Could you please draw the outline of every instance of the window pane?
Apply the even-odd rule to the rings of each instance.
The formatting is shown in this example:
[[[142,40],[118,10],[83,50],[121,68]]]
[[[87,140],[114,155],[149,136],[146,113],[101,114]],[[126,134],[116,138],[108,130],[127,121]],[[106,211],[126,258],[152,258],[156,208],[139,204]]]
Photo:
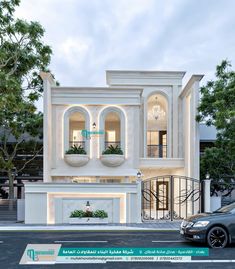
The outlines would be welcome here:
[[[110,142],[115,142],[116,140],[116,134],[115,130],[108,130],[107,133],[107,141]]]

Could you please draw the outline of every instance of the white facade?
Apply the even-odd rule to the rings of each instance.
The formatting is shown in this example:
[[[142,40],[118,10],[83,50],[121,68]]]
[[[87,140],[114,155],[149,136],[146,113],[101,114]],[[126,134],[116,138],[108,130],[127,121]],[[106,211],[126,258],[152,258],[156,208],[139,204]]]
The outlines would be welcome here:
[[[41,73],[44,83],[44,184],[26,184],[25,189],[26,208],[25,223],[67,223],[69,211],[84,208],[84,204],[89,200],[93,209],[103,209],[109,212],[109,222],[141,222],[141,184],[136,181],[137,172],[141,171],[143,180],[156,176],[165,175],[181,175],[199,179],[199,126],[195,120],[199,96],[199,85],[202,75],[193,75],[186,86],[182,89],[182,78],[186,72],[132,71],[107,71],[106,75],[108,87],[56,87],[49,73]],[[86,156],[80,156],[82,166],[75,166],[67,159],[65,154],[69,147],[77,143],[86,150]],[[102,155],[102,152],[110,145],[119,146],[124,153],[117,161],[117,156]],[[80,136],[81,130],[100,133],[91,135],[90,140]],[[69,156],[70,160],[74,156]],[[43,214],[38,214],[39,210]],[[78,137],[81,141],[77,141]]]

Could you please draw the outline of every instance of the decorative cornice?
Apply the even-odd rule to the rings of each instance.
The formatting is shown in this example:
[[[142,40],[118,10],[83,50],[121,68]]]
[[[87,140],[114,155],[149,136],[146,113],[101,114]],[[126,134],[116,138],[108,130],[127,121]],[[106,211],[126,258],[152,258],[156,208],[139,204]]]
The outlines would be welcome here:
[[[177,168],[182,168],[185,166],[184,159],[182,158],[141,158],[140,161],[140,168],[162,168],[166,169]]]
[[[101,104],[103,105],[107,104],[130,105],[140,105],[141,102],[140,97],[141,99],[142,89],[139,88],[131,89],[101,87],[85,87],[87,88],[81,87],[52,87],[52,104],[86,104],[97,105]]]
[[[48,80],[50,82],[51,86],[55,86],[56,84],[56,83],[50,72],[42,72],[42,70],[39,74],[43,81]]]
[[[193,74],[185,86],[180,93],[179,96],[179,97],[183,98],[182,97],[186,96],[191,89],[194,83],[196,82],[200,82],[201,80],[204,76],[205,75],[199,74],[195,74],[194,76]]]
[[[182,83],[182,78],[184,77],[185,73],[184,71],[127,71],[110,70],[106,71],[106,81],[108,85],[115,86],[119,85],[120,86],[126,86],[137,85],[146,86],[151,85],[149,86],[158,85],[181,85]]]

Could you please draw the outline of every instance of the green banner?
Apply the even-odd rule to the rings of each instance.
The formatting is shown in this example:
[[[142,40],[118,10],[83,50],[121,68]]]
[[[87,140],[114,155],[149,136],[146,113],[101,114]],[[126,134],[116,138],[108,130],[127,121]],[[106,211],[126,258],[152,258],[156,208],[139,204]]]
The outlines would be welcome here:
[[[209,249],[207,248],[62,248],[64,247],[60,248],[58,256],[209,256]]]

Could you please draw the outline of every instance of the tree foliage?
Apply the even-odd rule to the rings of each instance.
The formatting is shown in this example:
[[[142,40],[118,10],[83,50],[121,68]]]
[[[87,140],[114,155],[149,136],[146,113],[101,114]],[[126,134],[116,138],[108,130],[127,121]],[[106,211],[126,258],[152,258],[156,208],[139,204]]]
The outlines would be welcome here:
[[[52,51],[50,47],[43,42],[44,30],[40,23],[36,22],[29,22],[14,17],[15,8],[20,4],[20,0],[2,0],[0,3],[0,128],[0,171],[7,173],[10,185],[10,198],[13,198],[13,186],[14,176],[11,170],[16,166],[14,161],[18,151],[22,150],[25,145],[25,134],[35,138],[35,145],[32,146],[33,154],[32,159],[37,155],[40,150],[36,146],[37,138],[42,135],[42,113],[37,111],[35,106],[35,102],[41,96],[43,89],[42,81],[39,75],[39,71],[49,71],[48,66],[50,62]],[[14,140],[10,150],[8,145]]]
[[[203,87],[201,89],[202,98],[198,109],[199,113],[197,117],[197,121],[204,121],[208,126],[213,125],[217,128],[217,138],[214,147],[206,149],[201,159],[201,178],[204,178],[206,172],[209,172],[212,178],[216,180],[219,180],[223,178],[235,177],[235,73],[231,68],[231,64],[225,60],[216,68],[216,78],[214,81],[210,81]]]

